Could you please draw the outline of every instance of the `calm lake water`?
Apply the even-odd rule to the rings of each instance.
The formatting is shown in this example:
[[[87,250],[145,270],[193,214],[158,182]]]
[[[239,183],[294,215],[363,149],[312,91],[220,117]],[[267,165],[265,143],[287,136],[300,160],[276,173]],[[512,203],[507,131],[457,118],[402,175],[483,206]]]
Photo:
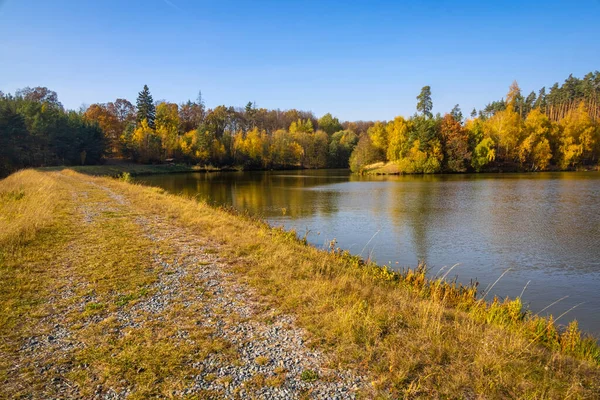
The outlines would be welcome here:
[[[261,216],[272,224],[296,230],[301,237],[308,233],[308,241],[318,247],[326,247],[335,237],[339,247],[397,268],[416,265],[419,260],[425,260],[435,274],[441,268],[459,263],[448,277],[458,276],[459,281],[479,280],[481,289],[494,282],[506,269],[512,268],[493,288],[493,295],[517,297],[527,286],[522,299],[535,313],[566,295],[562,301],[547,310],[556,317],[579,304],[558,321],[564,323],[577,318],[581,328],[600,337],[600,172],[562,173],[361,177],[342,170],[319,170],[314,171],[195,173],[139,177],[138,182],[163,188],[175,194],[195,195],[212,203],[227,205]]]

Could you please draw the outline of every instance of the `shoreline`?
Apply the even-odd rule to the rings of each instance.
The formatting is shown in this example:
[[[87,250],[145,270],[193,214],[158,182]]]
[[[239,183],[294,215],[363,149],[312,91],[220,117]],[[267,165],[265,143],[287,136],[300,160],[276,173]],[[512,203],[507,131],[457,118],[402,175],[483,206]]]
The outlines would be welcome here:
[[[140,164],[127,162],[123,163],[76,166],[59,166],[37,167],[31,169],[43,172],[59,171],[65,169],[70,169],[85,174],[95,176],[106,176],[115,178],[127,173],[132,177],[141,176],[173,174],[200,172],[204,173],[223,172],[251,172],[321,170],[342,169],[359,176],[431,176],[492,175],[532,174],[547,173],[570,172],[600,172],[600,167],[593,167],[582,169],[572,169],[566,170],[554,169],[542,171],[520,171],[516,170],[506,171],[499,170],[475,172],[476,171],[460,172],[414,173],[407,173],[393,170],[385,171],[385,167],[395,166],[391,162],[379,167],[352,173],[349,168],[308,168],[296,167],[271,169],[267,168],[258,168],[246,169],[236,166],[218,167],[181,164]]]

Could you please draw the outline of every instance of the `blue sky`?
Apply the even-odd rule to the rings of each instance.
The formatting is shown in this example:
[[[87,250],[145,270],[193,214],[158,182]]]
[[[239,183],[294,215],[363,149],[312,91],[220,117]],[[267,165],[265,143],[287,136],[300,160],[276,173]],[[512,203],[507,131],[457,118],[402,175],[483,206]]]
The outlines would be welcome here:
[[[222,104],[240,106],[254,100],[259,107],[312,110],[318,117],[328,111],[344,120],[390,119],[397,115],[410,115],[415,112],[416,97],[423,85],[432,86],[434,112],[447,112],[458,102],[466,115],[472,109],[504,96],[511,82],[516,79],[525,93],[562,81],[572,72],[576,77],[600,68],[600,1],[532,1],[528,2],[436,1],[407,2],[393,1],[266,1],[116,0],[94,1],[68,0],[0,0],[0,90],[8,93],[25,86],[46,86],[56,91],[66,107],[76,109],[82,104],[112,101],[120,97],[134,101],[143,84],[148,84],[155,99],[181,102],[194,98],[201,89],[208,107]]]

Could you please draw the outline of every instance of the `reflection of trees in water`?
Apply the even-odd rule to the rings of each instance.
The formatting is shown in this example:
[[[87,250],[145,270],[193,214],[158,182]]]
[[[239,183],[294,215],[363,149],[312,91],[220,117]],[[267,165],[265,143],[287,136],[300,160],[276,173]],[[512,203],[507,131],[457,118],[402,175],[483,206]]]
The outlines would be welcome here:
[[[318,190],[310,190],[316,186],[324,185],[326,181],[303,176],[284,176],[265,173],[246,181],[240,181],[230,184],[230,190],[233,197],[233,206],[239,209],[247,210],[255,214],[259,214],[265,217],[286,216],[293,218],[315,215],[321,213],[330,214],[338,210],[337,202],[340,194],[334,191]]]
[[[445,177],[426,175],[404,176],[394,178],[395,182],[390,184],[389,196],[385,210],[389,215],[398,238],[410,236],[414,257],[419,260],[428,260],[431,247],[436,245],[435,240],[439,228],[444,226],[445,220],[449,214],[447,208],[456,201],[457,194],[453,185],[444,184],[448,180],[454,180]]]
[[[339,193],[335,191],[319,190],[311,190],[318,186],[339,183],[347,180],[347,176],[342,171],[333,178],[328,171],[296,171],[278,172],[233,172],[199,173],[148,177],[139,181],[160,186],[172,193],[205,199],[211,204],[232,206],[239,210],[245,211],[264,217],[279,217],[283,215],[294,218],[319,214],[331,214],[338,210]]]

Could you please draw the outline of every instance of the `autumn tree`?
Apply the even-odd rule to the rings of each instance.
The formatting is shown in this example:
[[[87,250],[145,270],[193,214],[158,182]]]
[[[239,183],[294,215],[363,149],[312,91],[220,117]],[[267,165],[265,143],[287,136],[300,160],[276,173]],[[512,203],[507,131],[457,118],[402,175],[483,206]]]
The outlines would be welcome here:
[[[268,138],[264,132],[259,132],[258,128],[253,128],[253,129],[245,133],[241,131],[237,133],[234,139],[235,159],[237,163],[246,167],[263,167],[267,165],[269,157],[268,152],[269,148],[268,143]]]
[[[372,145],[380,151],[382,155],[380,161],[385,161],[389,143],[387,124],[378,121],[366,131],[369,137]]]
[[[157,106],[155,123],[156,127],[156,134],[160,137],[163,150],[164,158],[172,158],[178,147],[179,120],[178,105],[174,103],[170,103],[162,102]]]
[[[492,138],[487,137],[480,142],[475,148],[473,152],[471,163],[476,172],[480,172],[490,163],[494,161],[496,157],[496,153],[495,149],[496,145]]]
[[[559,150],[561,154],[560,161],[561,168],[565,169],[569,167],[573,167],[579,163],[587,163],[597,160],[596,154],[594,150],[597,150],[598,141],[600,133],[597,124],[594,123],[588,112],[584,102],[580,102],[578,107],[568,112],[566,116],[558,122],[561,132],[560,146]]]
[[[533,171],[538,170],[546,170],[552,157],[552,152],[550,143],[553,127],[551,122],[546,115],[541,112],[540,109],[533,109],[528,115],[524,123],[524,139],[519,147],[519,158],[521,165],[525,168]]]
[[[465,172],[470,164],[471,154],[469,150],[468,134],[456,118],[451,114],[446,114],[442,120],[440,128],[444,153],[443,161],[446,170],[453,172]]]
[[[57,93],[51,90],[46,87],[36,87],[32,88],[26,87],[15,92],[15,97],[20,98],[26,101],[30,102],[43,103],[51,105],[58,108],[63,109],[63,105],[59,102]]]
[[[400,160],[407,149],[409,138],[409,131],[410,129],[409,122],[402,117],[396,117],[395,119],[387,124],[386,129],[388,141],[388,144],[386,152],[386,156],[389,161],[396,161]]]
[[[486,136],[491,138],[498,146],[498,157],[500,161],[507,162],[513,162],[518,160],[518,147],[522,139],[522,124],[520,115],[514,109],[515,99],[514,89],[514,83],[509,92],[506,109],[495,113],[491,118],[486,121],[485,126]]]
[[[281,129],[274,132],[271,139],[270,150],[272,163],[273,165],[285,168],[292,166],[298,166],[300,163],[304,153],[303,149],[299,144],[294,141],[292,136],[286,131]]]
[[[374,146],[369,135],[365,134],[360,136],[359,140],[350,157],[349,163],[351,171],[356,172],[361,172],[365,166],[381,161],[381,150]]]
[[[329,139],[328,134],[321,130],[318,130],[312,134],[309,134],[309,138],[308,145],[305,149],[304,160],[304,166],[310,168],[323,168],[327,166],[328,148]]]
[[[132,140],[134,160],[144,163],[161,161],[162,145],[161,138],[144,118],[138,125],[133,133]]]

